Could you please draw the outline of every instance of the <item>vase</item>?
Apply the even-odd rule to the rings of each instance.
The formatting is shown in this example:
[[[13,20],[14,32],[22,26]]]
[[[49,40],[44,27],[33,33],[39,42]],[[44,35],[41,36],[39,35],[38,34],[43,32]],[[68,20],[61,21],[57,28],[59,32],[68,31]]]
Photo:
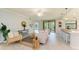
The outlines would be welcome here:
[[[2,33],[0,33],[0,43],[4,42],[5,39],[4,38]]]

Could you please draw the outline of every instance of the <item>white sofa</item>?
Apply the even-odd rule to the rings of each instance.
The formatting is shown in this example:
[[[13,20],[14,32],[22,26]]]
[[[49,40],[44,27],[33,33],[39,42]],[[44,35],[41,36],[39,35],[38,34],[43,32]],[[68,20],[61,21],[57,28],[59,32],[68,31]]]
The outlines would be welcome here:
[[[47,30],[39,30],[39,32],[35,33],[35,36],[37,36],[40,42],[40,43],[44,43],[45,44],[46,43],[48,39],[48,35],[49,31]]]

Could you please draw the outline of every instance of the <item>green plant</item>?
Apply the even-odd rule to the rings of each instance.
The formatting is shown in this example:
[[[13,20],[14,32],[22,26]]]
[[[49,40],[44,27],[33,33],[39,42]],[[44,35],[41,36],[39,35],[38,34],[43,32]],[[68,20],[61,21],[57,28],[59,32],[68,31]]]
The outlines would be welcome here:
[[[5,40],[6,42],[8,34],[10,31],[11,30],[7,29],[7,26],[2,23],[1,24],[2,26],[0,30],[2,33]]]

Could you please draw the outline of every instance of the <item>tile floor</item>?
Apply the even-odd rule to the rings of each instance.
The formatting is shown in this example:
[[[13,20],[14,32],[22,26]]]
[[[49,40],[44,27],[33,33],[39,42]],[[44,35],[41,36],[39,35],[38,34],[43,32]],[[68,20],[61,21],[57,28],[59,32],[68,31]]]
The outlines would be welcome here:
[[[44,45],[41,45],[39,49],[37,50],[74,50],[68,45],[70,44],[67,44],[61,40],[56,36],[56,33],[52,33],[51,37],[50,35],[49,38],[48,43]],[[20,43],[15,43],[13,44],[8,45],[4,44],[0,44],[0,50],[33,50],[31,47],[24,45]]]

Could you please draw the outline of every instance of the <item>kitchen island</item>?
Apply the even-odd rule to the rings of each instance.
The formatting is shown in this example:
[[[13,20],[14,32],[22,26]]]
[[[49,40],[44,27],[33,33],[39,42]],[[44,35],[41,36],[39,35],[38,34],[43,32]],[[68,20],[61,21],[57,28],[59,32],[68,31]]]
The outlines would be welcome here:
[[[79,49],[79,31],[72,31],[70,37],[70,47],[77,49]]]
[[[70,35],[71,31],[66,29],[61,29],[61,39],[66,43],[70,42]]]
[[[61,29],[61,37],[64,41],[64,43],[65,41],[67,45],[69,43],[71,48],[78,49],[79,49],[79,30],[71,30]]]

